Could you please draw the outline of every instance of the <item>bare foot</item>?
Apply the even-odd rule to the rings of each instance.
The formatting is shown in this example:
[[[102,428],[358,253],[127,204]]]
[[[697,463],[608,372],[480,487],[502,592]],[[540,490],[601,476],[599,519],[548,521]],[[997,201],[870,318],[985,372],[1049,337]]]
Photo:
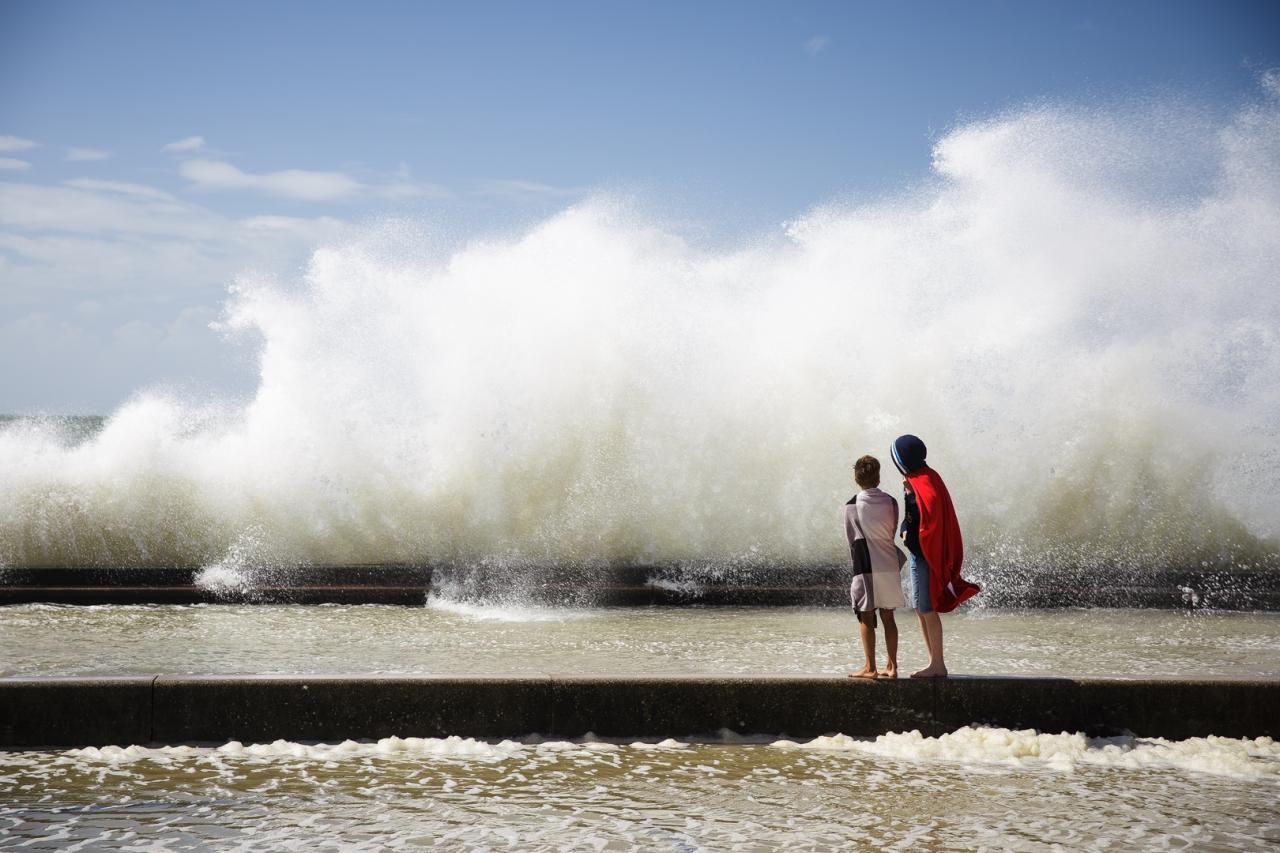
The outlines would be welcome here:
[[[878,677],[883,678],[894,679],[898,678],[898,673],[896,667],[894,668],[887,668],[882,672],[879,673]]]
[[[944,678],[948,676],[948,672],[945,667],[926,667],[926,668],[911,674],[910,678]]]
[[[852,678],[863,678],[872,679],[876,678],[878,674],[876,669],[865,667],[857,672],[849,672],[848,676]]]

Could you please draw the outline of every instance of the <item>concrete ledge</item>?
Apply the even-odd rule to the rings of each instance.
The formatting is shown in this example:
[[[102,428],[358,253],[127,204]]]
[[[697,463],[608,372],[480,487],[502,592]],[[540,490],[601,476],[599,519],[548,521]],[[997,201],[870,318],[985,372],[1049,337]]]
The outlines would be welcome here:
[[[46,745],[76,746],[145,743],[152,741],[152,686],[155,676],[126,677],[0,679],[0,746],[19,747]]]
[[[1045,731],[1079,731],[1101,734],[1125,732],[1176,739],[1214,735],[1233,737],[1275,736],[1280,730],[1280,680],[1244,680],[1228,679],[1193,681],[1169,679],[1126,680],[995,677],[961,677],[937,682],[935,723],[944,731],[973,723],[1016,729],[1033,728]]]
[[[554,677],[553,733],[572,737],[589,731],[602,736],[663,736],[713,733],[725,728],[740,733],[790,734],[800,736],[839,732],[851,735],[873,735],[892,731],[933,729],[933,687],[928,682],[907,680],[874,682],[840,677],[695,676],[594,678],[582,676]]]
[[[153,740],[158,742],[213,741],[269,742],[278,739],[328,741],[410,734],[421,737],[440,737],[452,734],[491,737],[552,730],[553,686],[546,677],[371,677],[347,678],[334,676],[229,678],[225,677],[160,677],[155,680]]]
[[[353,586],[264,586],[243,592],[219,593],[193,585],[176,587],[160,586],[33,587],[27,586],[0,587],[0,606],[18,604],[111,605],[164,604],[175,605],[208,604],[371,604],[421,606],[425,603],[428,591],[425,587],[386,586],[378,585]]]
[[[747,567],[724,573],[665,566],[609,565],[588,568],[552,565],[515,569],[484,567],[390,565],[300,566],[251,577],[250,588],[216,592],[195,585],[196,568],[11,567],[0,569],[0,605],[30,603],[90,604],[295,603],[367,603],[421,606],[430,592],[476,603],[509,600],[513,594],[530,603],[582,606],[698,605],[703,606],[848,606],[848,568],[842,565],[787,565]],[[1081,570],[1029,571],[974,578],[984,584],[983,603],[990,607],[1058,607],[1069,601],[1074,606],[1249,610],[1280,610],[1280,570],[1158,569],[1141,571],[1117,568],[1104,572]]]
[[[825,676],[587,676],[540,674],[501,676],[375,677],[312,676],[264,677],[0,678],[0,747],[91,746],[160,743],[296,740],[329,741],[400,736],[465,736],[492,738],[539,733],[551,736],[675,737],[731,731],[808,737],[833,733],[863,736],[916,729],[933,736],[970,724],[1106,735],[1125,732],[1176,739],[1211,735],[1249,737],[1280,735],[1280,680],[1151,680],[961,677],[938,681],[867,681]]]

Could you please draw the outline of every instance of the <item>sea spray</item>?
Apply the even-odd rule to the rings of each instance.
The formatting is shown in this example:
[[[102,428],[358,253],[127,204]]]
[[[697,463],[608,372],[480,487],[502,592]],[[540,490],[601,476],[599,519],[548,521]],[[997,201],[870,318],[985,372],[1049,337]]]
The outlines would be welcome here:
[[[439,252],[389,224],[350,244],[317,248],[299,281],[245,275],[233,286],[224,326],[260,338],[260,382],[248,403],[216,406],[140,391],[87,440],[71,443],[49,423],[21,419],[0,427],[0,565],[240,565],[419,562],[517,567],[692,563],[711,571],[845,559],[837,509],[852,491],[850,462],[908,431],[924,437],[956,500],[977,573],[1062,565],[1151,567],[1274,563],[1280,517],[1280,107],[1271,94],[1225,118],[1184,105],[1090,110],[1038,107],[959,127],[938,141],[930,180],[893,198],[814,209],[776,234],[726,251],[696,247],[614,197],[595,197],[521,233]]]

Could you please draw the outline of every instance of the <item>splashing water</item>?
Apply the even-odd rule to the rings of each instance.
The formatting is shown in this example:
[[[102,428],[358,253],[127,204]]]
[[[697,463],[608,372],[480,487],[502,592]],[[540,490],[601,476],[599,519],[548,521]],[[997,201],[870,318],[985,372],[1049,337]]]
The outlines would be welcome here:
[[[246,276],[233,287],[225,325],[261,335],[260,383],[248,404],[213,406],[144,392],[116,411],[90,440],[69,444],[46,422],[22,419],[0,428],[0,565],[207,565],[233,576],[245,564],[423,562],[591,565],[613,561],[739,565],[841,561],[845,549],[837,512],[852,490],[850,462],[867,451],[882,456],[897,433],[921,434],[955,498],[977,566],[1275,564],[1280,510],[1280,102],[1270,97],[1223,118],[1183,105],[1087,111],[1043,106],[960,127],[936,144],[933,177],[925,186],[879,202],[822,207],[789,224],[783,234],[725,252],[696,248],[613,198],[593,198],[511,239],[480,240],[440,253],[386,225],[353,244],[316,249],[301,282]]]

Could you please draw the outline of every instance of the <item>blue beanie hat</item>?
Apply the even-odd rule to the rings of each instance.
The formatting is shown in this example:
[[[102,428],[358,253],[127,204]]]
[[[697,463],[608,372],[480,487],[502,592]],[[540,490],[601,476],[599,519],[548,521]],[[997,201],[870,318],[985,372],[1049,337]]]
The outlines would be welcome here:
[[[915,435],[908,434],[898,437],[891,446],[891,454],[896,467],[904,475],[924,467],[927,450],[923,441]]]

